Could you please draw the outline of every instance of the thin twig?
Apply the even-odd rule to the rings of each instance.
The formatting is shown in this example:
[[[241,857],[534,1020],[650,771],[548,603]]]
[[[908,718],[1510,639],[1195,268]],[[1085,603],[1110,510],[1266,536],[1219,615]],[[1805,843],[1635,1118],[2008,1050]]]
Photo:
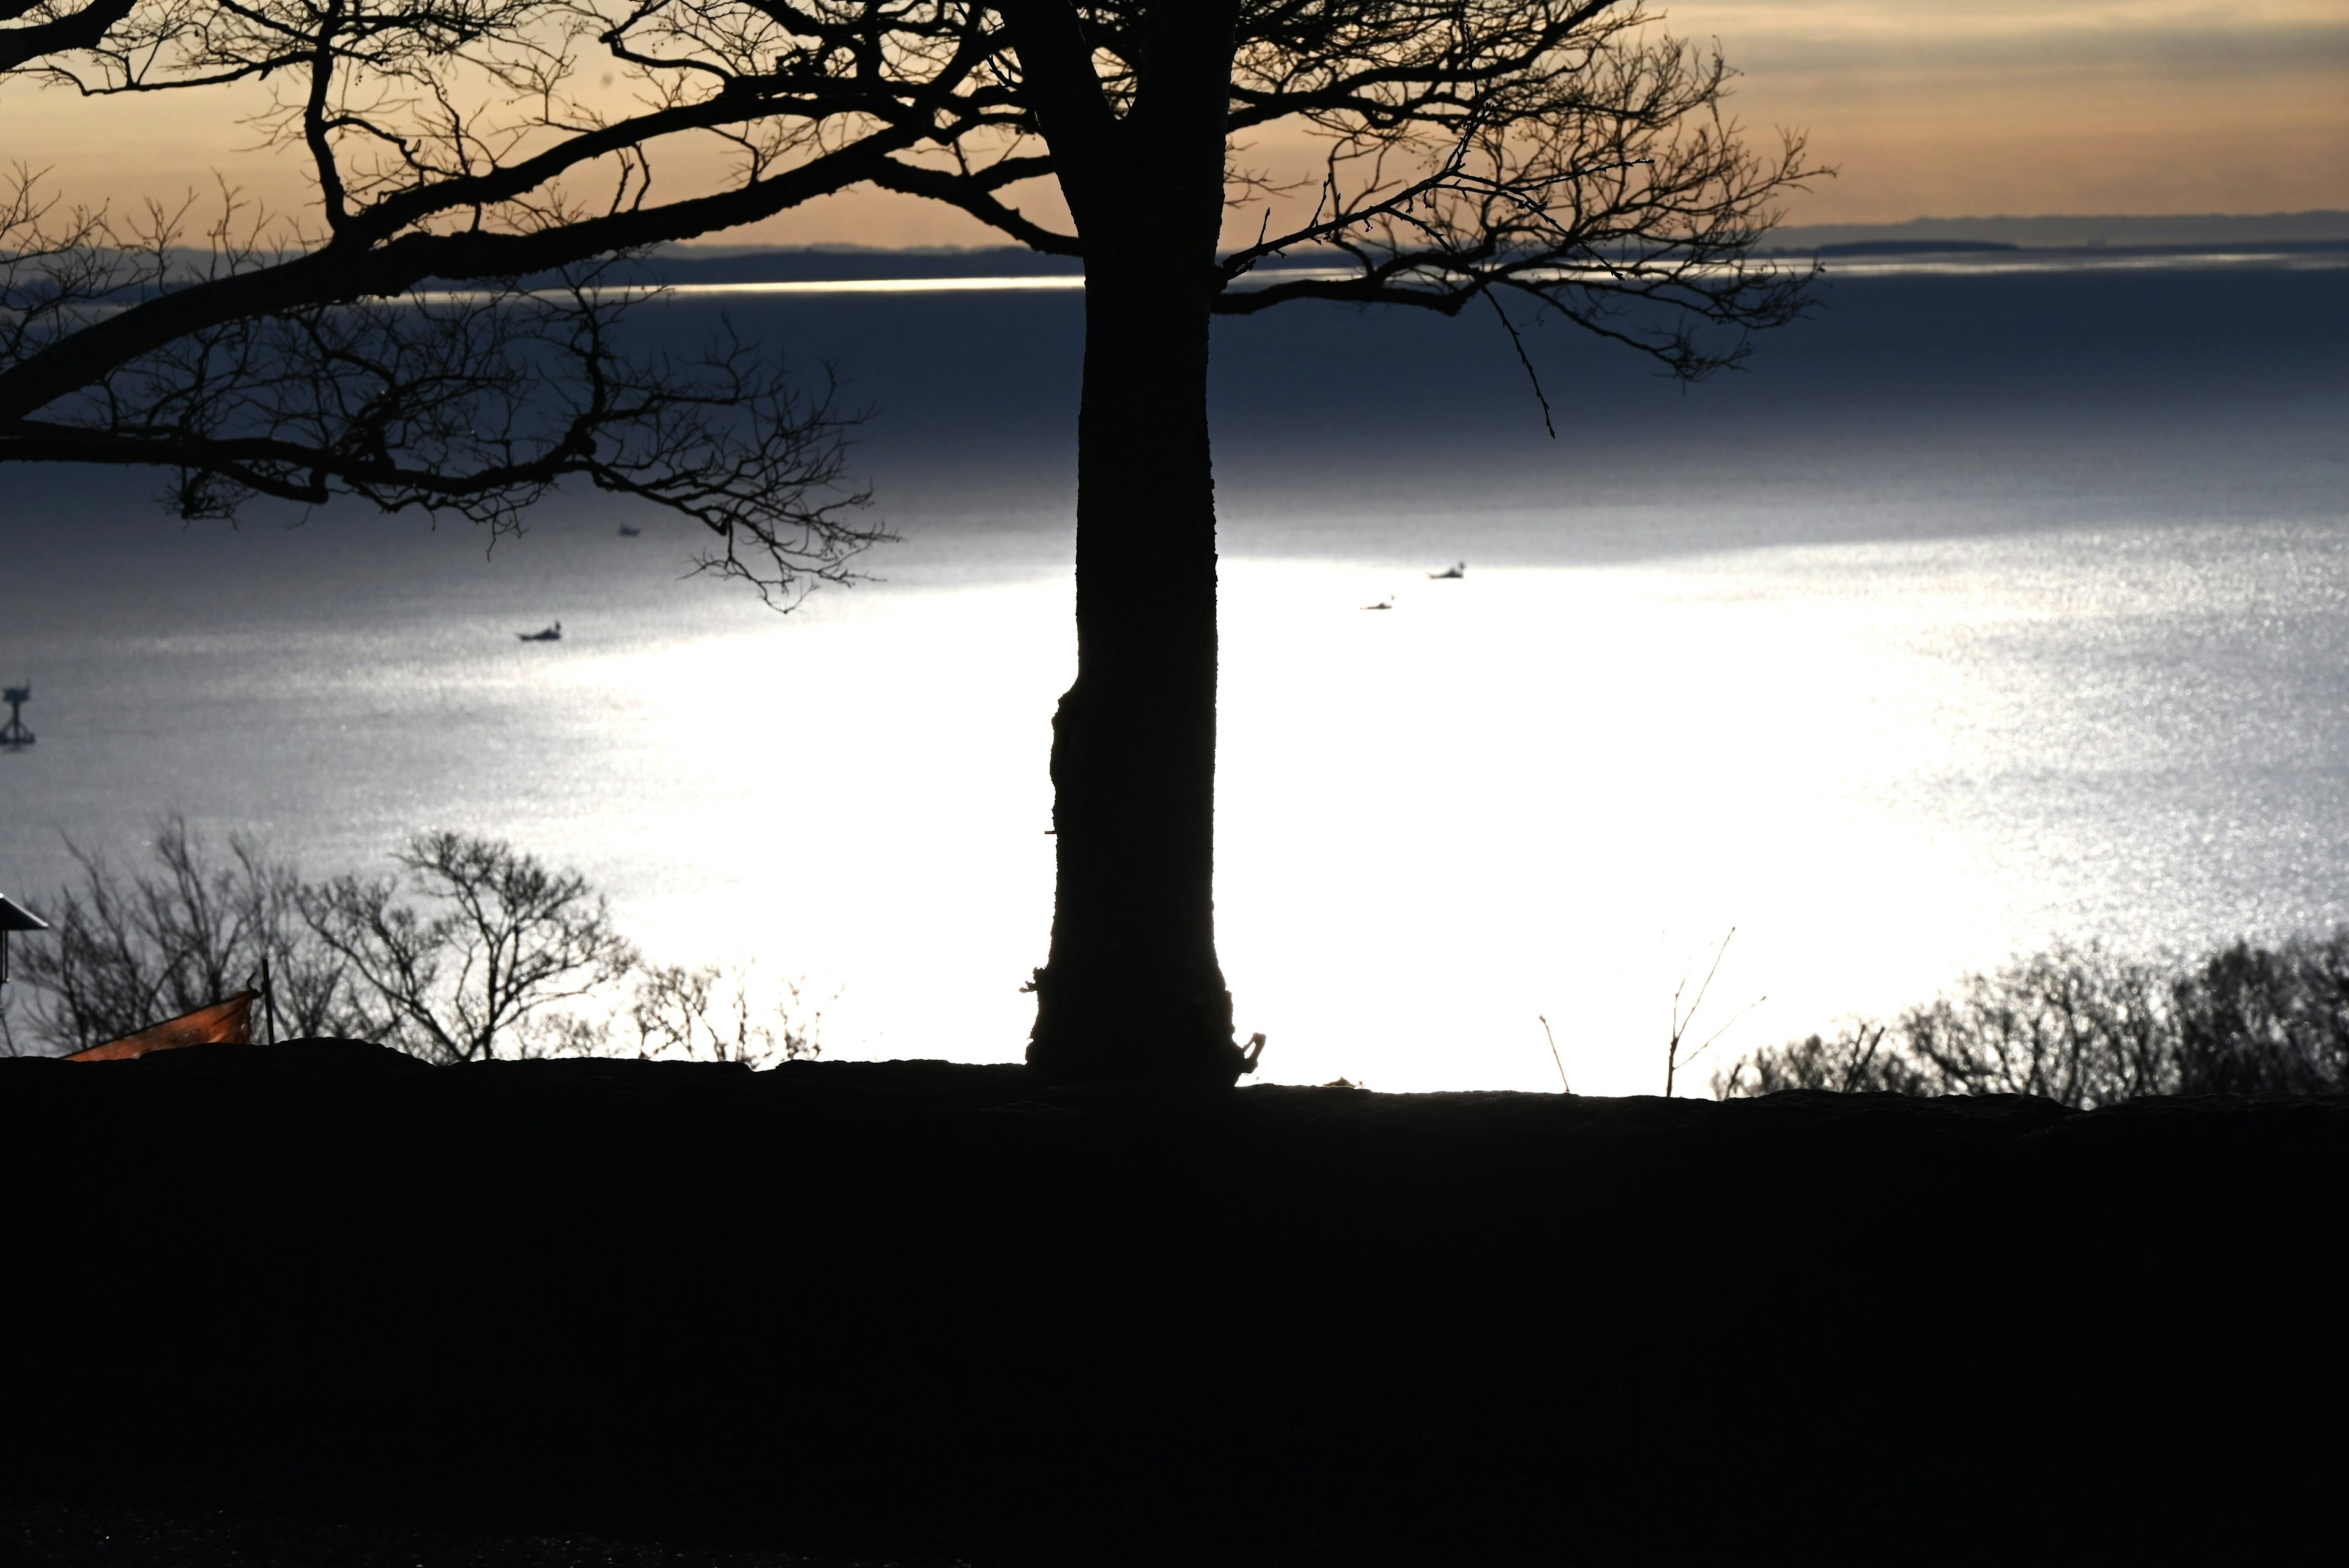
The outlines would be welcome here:
[[[1696,995],[1683,1014],[1680,1007],[1680,998],[1685,992],[1688,976],[1685,972],[1674,993],[1671,1011],[1671,1028],[1668,1042],[1666,1097],[1672,1096],[1678,1065],[1682,1064],[1680,1046],[1687,1030],[1701,1008],[1737,929],[1733,926],[1729,929]],[[1763,998],[1743,1009],[1731,1021],[1742,1016]],[[1706,1047],[1701,1046],[1690,1053],[1691,1060]],[[1718,1030],[1713,1039],[1720,1037]]]
[[[1691,1061],[1709,1048],[1733,1025],[1754,1009],[1768,1000],[1765,992],[1740,1009],[1702,1044],[1691,1051],[1683,1061]]]
[[[1551,409],[1543,391],[1533,364],[1525,348],[1516,328],[1507,317],[1496,296],[1488,290],[1485,296],[1492,306],[1508,333],[1521,363],[1526,369],[1535,395],[1541,408],[1546,430],[1552,440],[1557,438]]]

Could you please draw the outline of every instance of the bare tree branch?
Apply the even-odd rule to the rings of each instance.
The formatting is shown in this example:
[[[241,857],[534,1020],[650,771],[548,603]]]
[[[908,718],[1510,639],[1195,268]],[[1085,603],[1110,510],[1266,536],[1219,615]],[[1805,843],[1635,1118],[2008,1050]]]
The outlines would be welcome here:
[[[745,223],[861,184],[951,206],[1037,251],[1078,257],[1131,197],[1157,59],[1228,47],[1225,139],[1284,123],[1321,142],[1325,161],[1312,216],[1276,234],[1273,212],[1202,281],[1216,312],[1244,316],[1308,298],[1456,313],[1481,296],[1499,315],[1530,377],[1525,309],[1630,347],[1687,378],[1739,362],[1754,332],[1801,314],[1810,275],[1748,259],[1780,196],[1810,175],[1798,137],[1760,156],[1723,116],[1727,66],[1665,35],[1637,0],[1239,0],[1219,20],[1145,0],[103,0],[77,11],[16,4],[34,24],[0,30],[0,66],[96,98],[264,83],[273,99],[255,128],[305,158],[317,192],[315,218],[274,221],[225,190],[208,218],[195,202],[127,215],[57,207],[26,169],[0,189],[0,460],[154,465],[170,472],[169,504],[187,516],[227,515],[252,495],[314,505],[338,494],[508,526],[549,487],[577,480],[677,511],[709,532],[709,562],[787,603],[884,535],[852,522],[862,493],[843,483],[847,419],[831,391],[797,393],[739,341],[685,357],[629,356],[624,313],[645,297],[603,261]],[[1062,233],[1010,199],[1013,188],[1055,181],[1077,222]],[[727,173],[675,186],[655,174],[698,148],[724,152]],[[1258,264],[1303,251],[1328,265],[1266,273]],[[1277,197],[1269,179],[1233,172],[1226,188]],[[585,88],[600,60],[611,90]]]

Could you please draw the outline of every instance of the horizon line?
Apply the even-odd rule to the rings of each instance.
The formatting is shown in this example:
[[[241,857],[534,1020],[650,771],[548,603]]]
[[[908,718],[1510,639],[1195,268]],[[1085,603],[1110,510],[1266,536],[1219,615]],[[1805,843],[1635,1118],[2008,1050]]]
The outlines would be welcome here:
[[[2349,208],[2323,207],[2246,213],[2195,212],[2168,213],[2087,213],[1928,214],[1899,220],[1842,220],[1786,223],[1770,233],[1833,229],[1896,229],[1925,224],[2103,223],[2147,223],[2210,222],[2242,223],[2273,220],[2339,219],[2349,224]],[[1075,262],[1081,258],[1053,256],[1007,239],[995,243],[881,244],[845,241],[761,242],[688,240],[659,246],[665,252],[690,251],[706,254],[726,252],[951,256],[1009,251],[1050,259]]]

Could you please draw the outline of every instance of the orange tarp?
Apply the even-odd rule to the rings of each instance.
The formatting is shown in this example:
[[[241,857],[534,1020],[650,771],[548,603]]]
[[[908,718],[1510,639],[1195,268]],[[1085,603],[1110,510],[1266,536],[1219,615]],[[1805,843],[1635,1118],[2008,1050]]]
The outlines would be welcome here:
[[[133,1059],[153,1052],[206,1044],[248,1044],[251,1040],[251,1013],[259,992],[245,991],[209,1006],[156,1024],[140,1032],[69,1055],[69,1061],[103,1061]]]

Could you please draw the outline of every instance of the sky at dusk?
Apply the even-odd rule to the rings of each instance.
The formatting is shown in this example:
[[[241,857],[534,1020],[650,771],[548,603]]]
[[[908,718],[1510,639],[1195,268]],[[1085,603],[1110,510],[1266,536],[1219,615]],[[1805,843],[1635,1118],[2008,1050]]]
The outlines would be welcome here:
[[[1744,77],[1733,107],[1751,132],[1806,129],[1816,159],[1839,172],[1792,204],[1788,219],[1802,223],[1897,222],[1921,215],[2258,213],[2349,206],[2349,10],[2341,0],[2245,0],[2223,6],[2186,0],[1978,0],[1962,7],[1900,0],[1692,0],[1666,9],[1672,32],[1697,40],[1715,39]],[[70,202],[127,205],[216,189],[216,171],[280,214],[307,204],[300,161],[280,151],[254,151],[258,134],[238,120],[266,102],[258,88],[87,105],[59,91],[13,81],[0,90],[0,130],[16,160],[50,171],[51,188]],[[936,205],[863,191],[813,204],[723,238],[739,243],[989,244],[989,231]],[[1297,147],[1270,138],[1249,153],[1265,164],[1294,161]],[[695,175],[678,161],[668,171],[681,183]]]

